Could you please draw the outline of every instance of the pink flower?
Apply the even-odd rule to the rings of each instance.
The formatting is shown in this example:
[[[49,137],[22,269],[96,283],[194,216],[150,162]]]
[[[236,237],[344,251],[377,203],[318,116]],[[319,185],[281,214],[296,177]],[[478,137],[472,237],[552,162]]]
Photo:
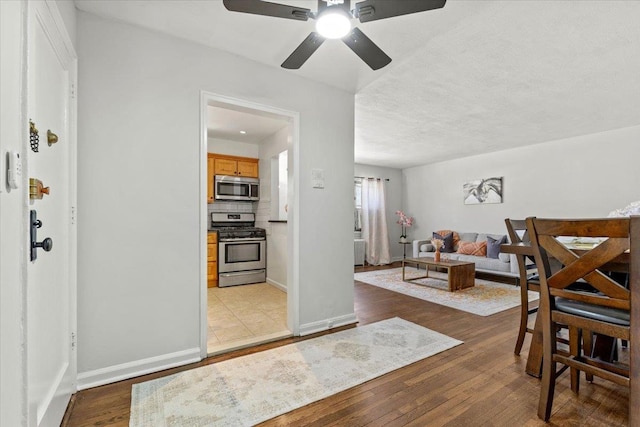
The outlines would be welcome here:
[[[398,218],[397,223],[405,227],[409,227],[412,226],[413,222],[413,217],[408,217],[403,211],[399,210],[395,212],[397,213],[395,214],[399,216],[399,220]]]

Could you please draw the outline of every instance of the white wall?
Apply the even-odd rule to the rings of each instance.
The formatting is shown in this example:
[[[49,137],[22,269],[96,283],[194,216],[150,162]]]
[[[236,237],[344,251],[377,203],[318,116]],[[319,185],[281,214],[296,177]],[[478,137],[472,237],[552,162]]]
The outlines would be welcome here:
[[[78,365],[80,385],[112,380],[118,375],[128,376],[171,363],[182,363],[199,353],[200,231],[198,227],[200,195],[200,91],[203,90],[300,113],[299,144],[294,153],[296,187],[292,209],[294,254],[289,287],[300,288],[294,295],[301,311],[293,319],[302,331],[327,327],[330,318],[354,319],[351,232],[351,192],[347,184],[353,177],[353,127],[354,95],[297,77],[292,72],[265,66],[227,53],[121,23],[112,22],[81,12],[78,19],[79,61],[79,178]],[[321,191],[311,189],[310,169],[323,168],[326,172],[326,189]],[[325,206],[336,206],[327,212]]]
[[[207,150],[209,153],[224,154],[233,156],[237,156],[255,158],[259,157],[259,144],[245,143],[243,142],[226,140],[214,138],[208,138],[208,143]]]
[[[22,84],[23,46],[21,42],[24,28],[21,13],[27,3],[0,1],[0,93],[0,109],[2,126],[0,126],[0,157],[2,166],[0,176],[0,327],[0,426],[22,426],[26,421],[26,379],[24,370],[26,366],[23,338],[23,288],[25,261],[27,255],[25,241],[26,219],[25,210],[27,185],[25,176],[17,190],[9,190],[6,185],[6,153],[11,150],[17,150],[21,156],[26,155],[23,142],[27,136],[23,129],[26,120],[23,115],[21,102]]]
[[[256,219],[260,227],[269,228],[269,220],[274,219],[271,214],[272,210],[271,204],[278,202],[272,199],[272,185],[273,181],[272,158],[279,155],[282,151],[286,151],[291,141],[291,126],[286,126],[260,142],[259,147],[259,157],[260,161],[259,166],[260,180],[260,200],[258,203],[257,215]],[[273,184],[278,186],[278,181]]]
[[[267,282],[272,284],[283,290],[287,290],[287,272],[288,262],[287,245],[288,227],[287,223],[271,223],[269,235],[267,237]]]
[[[288,228],[286,223],[271,223],[272,203],[278,203],[277,199],[272,201],[272,184],[277,186],[279,182],[273,183],[272,178],[272,158],[288,148],[291,141],[291,126],[287,126],[260,142],[260,162],[261,196],[257,206],[256,225],[267,230],[267,281],[283,289],[287,288],[287,242]]]
[[[77,27],[76,23],[77,17],[77,11],[75,7],[74,0],[55,0],[59,11],[62,18],[67,31],[69,37],[71,41],[74,46],[76,45],[76,39]]]
[[[417,217],[416,229],[411,235],[415,238],[429,237],[436,229],[447,229],[499,233],[506,234],[504,218],[524,218],[528,216],[549,217],[603,217],[613,210],[640,199],[640,169],[637,162],[640,157],[640,126],[599,133],[549,142],[541,144],[407,169],[403,170],[405,209]],[[464,181],[495,176],[504,176],[503,204],[463,205],[462,186]]]
[[[403,210],[402,179],[402,172],[400,169],[380,167],[371,165],[355,164],[354,169],[354,176],[379,178],[384,179],[389,179],[389,181],[385,181],[385,195],[387,224],[389,236],[391,255],[393,260],[401,260],[403,256],[403,245],[398,244],[401,233],[401,226],[396,223],[398,218],[395,214],[396,210]],[[409,241],[414,234],[412,228],[409,228],[407,233]],[[414,216],[412,212],[404,210],[408,216]],[[407,247],[407,255],[411,251]]]

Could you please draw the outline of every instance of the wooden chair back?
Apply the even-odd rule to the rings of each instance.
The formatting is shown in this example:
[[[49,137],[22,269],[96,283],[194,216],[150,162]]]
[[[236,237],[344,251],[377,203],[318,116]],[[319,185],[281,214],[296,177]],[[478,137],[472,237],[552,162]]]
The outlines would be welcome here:
[[[519,274],[518,284],[520,288],[521,307],[519,329],[514,350],[514,355],[519,355],[523,346],[526,333],[533,333],[532,329],[528,327],[528,321],[529,315],[537,312],[537,307],[531,308],[529,305],[529,290],[539,292],[539,283],[536,278],[530,282],[529,277],[536,268],[535,264],[529,261],[533,261],[533,257],[518,254],[514,256],[518,262]],[[530,240],[526,224],[526,220],[522,220],[506,218],[505,223],[511,244],[529,244]]]
[[[630,291],[607,275],[604,271],[619,271],[628,267],[630,243],[629,235],[630,223],[629,218],[573,220],[563,220],[528,218],[527,222],[541,278],[542,292],[548,291],[549,295],[608,307],[626,310],[630,310]],[[607,239],[591,249],[587,249],[583,246],[578,249],[568,247],[556,238],[561,237],[583,237]],[[567,288],[582,278],[598,291],[597,293],[575,291]],[[550,257],[557,259],[563,266],[552,274],[549,261]]]
[[[542,319],[543,343],[543,367],[538,416],[547,422],[551,414],[556,376],[556,362],[562,363],[571,369],[571,388],[577,393],[579,388],[579,371],[585,372],[589,378],[596,375],[621,385],[630,386],[630,374],[638,363],[631,360],[631,372],[627,364],[606,360],[594,354],[589,346],[583,351],[583,339],[595,332],[603,336],[629,340],[631,335],[630,312],[632,294],[628,288],[614,280],[606,273],[613,271],[630,271],[632,253],[637,253],[640,242],[640,217],[596,219],[542,219],[531,217],[526,220],[540,279],[540,290],[541,300],[538,314]],[[558,350],[556,340],[557,325],[567,325],[569,332],[569,355]],[[579,238],[600,238],[600,243],[591,247],[586,247],[570,241],[570,237]],[[556,259],[560,264],[559,269],[550,269],[550,258]],[[586,291],[584,287],[575,286],[576,282],[589,283],[593,291]],[[637,275],[631,267],[631,282],[637,281]]]

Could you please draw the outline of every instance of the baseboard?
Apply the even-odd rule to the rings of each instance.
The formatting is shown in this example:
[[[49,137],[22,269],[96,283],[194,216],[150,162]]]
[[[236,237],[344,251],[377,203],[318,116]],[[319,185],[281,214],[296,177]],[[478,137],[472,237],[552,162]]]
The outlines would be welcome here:
[[[265,282],[281,290],[286,293],[287,291],[287,286],[281,283],[276,281],[269,278],[267,278]]]
[[[77,381],[77,386],[79,390],[95,387],[131,378],[175,367],[197,362],[201,360],[199,347],[186,350],[125,363],[78,374]]]
[[[357,323],[358,321],[355,313],[350,313],[352,314],[345,315],[310,323],[306,324],[300,325],[299,331],[301,336],[303,336],[331,329],[333,328],[347,325]]]
[[[70,367],[69,363],[65,363],[60,368],[51,386],[46,392],[39,410],[38,411],[39,425],[43,426],[52,425],[58,425],[63,418],[70,399],[75,390],[75,386],[71,381]],[[40,408],[44,408],[44,413],[40,414]]]

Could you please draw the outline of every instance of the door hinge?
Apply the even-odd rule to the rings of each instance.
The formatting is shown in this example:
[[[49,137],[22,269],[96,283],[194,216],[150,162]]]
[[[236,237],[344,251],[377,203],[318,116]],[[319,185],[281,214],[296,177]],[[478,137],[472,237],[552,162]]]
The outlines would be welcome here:
[[[70,86],[70,97],[71,99],[75,99],[76,95],[75,84],[72,83]]]
[[[75,225],[76,219],[76,208],[75,206],[71,206],[71,214],[70,219],[71,225]]]
[[[76,346],[76,336],[75,332],[72,332],[71,335],[71,349],[72,351],[75,350]]]

